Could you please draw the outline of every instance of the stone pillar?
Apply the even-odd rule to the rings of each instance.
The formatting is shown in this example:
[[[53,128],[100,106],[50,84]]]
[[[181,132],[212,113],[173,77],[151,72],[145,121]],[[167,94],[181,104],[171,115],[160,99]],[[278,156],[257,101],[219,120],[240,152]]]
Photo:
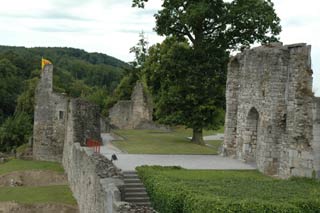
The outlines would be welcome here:
[[[140,82],[138,80],[134,88],[131,96],[132,106],[132,120],[133,128],[136,128],[141,122],[148,121],[152,122],[152,116],[153,110],[151,98],[144,90],[143,84]]]
[[[224,140],[223,153],[221,154],[228,156],[236,156],[236,145],[237,123],[238,101],[238,95],[240,87],[239,80],[240,65],[238,59],[235,57],[230,60],[228,67],[227,81],[226,90],[226,106],[225,125]]]

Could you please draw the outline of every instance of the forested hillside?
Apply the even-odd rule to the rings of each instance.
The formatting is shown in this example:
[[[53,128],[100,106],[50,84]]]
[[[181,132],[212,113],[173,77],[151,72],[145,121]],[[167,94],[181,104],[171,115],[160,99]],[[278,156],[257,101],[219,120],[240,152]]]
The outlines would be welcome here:
[[[130,69],[130,65],[108,55],[97,53],[88,53],[82,50],[71,48],[30,48],[18,47],[0,46],[0,151],[6,151],[26,141],[31,134],[32,128],[34,101],[34,90],[40,77],[41,67],[41,58],[43,57],[51,61],[54,66],[54,89],[56,92],[65,93],[70,96],[75,97],[80,97],[97,103],[100,107],[102,112],[106,114],[106,106],[110,103],[112,91],[116,88],[126,71]]]

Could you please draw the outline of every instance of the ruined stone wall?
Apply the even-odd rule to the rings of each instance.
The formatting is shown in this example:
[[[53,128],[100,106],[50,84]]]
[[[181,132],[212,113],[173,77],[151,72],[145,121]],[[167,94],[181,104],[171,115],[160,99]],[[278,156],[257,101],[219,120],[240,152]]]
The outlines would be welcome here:
[[[133,128],[132,117],[132,101],[130,100],[119,100],[109,111],[109,116],[111,125],[121,129],[131,129]]]
[[[38,160],[55,161],[61,162],[63,149],[63,144],[65,136],[65,132],[66,116],[68,108],[68,98],[60,94],[53,93],[52,88],[53,69],[53,65],[46,65],[44,70],[41,74],[41,78],[36,90],[35,97],[34,129],[33,136],[33,155],[34,159]]]
[[[97,110],[89,103],[76,100],[71,100],[69,107],[64,147],[63,152],[63,166],[68,177],[69,184],[74,196],[77,201],[79,209],[81,213],[114,213],[118,212],[125,213],[125,211],[120,211],[123,205],[127,205],[127,203],[121,201],[121,195],[120,188],[122,188],[124,184],[121,172],[114,166],[110,160],[100,154],[94,153],[92,149],[81,145],[81,142],[85,141],[87,137],[94,138],[100,137],[100,133],[99,128],[100,118],[96,116]],[[85,125],[79,125],[79,122],[88,120],[89,118],[91,121]]]
[[[151,98],[144,90],[142,83],[137,82],[134,88],[131,96],[131,100],[120,100],[109,110],[109,114],[110,124],[118,128],[123,129],[133,129],[137,128],[147,122],[152,129],[152,116],[153,110]]]
[[[312,151],[311,143],[313,134],[312,125],[312,109],[313,105],[311,61],[310,54],[311,47],[304,44],[282,46],[282,44],[277,43],[267,46],[263,46],[244,51],[231,59],[228,68],[228,75],[226,95],[226,109],[224,152],[227,155],[242,159],[248,162],[256,162],[259,170],[267,174],[285,177],[293,175],[306,176],[310,176],[313,170],[312,157]]]
[[[68,177],[69,185],[78,204],[81,213],[114,213],[119,212],[124,213],[128,211],[122,211],[129,204],[121,201],[120,189],[123,184],[122,175],[118,169],[105,157],[99,154],[93,152],[93,150],[85,145],[87,139],[93,139],[101,141],[100,130],[100,119],[99,108],[95,105],[83,100],[68,98],[62,95],[53,93],[52,88],[53,65],[46,65],[42,74],[40,82],[37,88],[36,97],[34,131],[33,154],[34,158],[40,160],[45,160],[62,162],[65,171]]]
[[[313,138],[312,145],[314,153],[313,155],[314,157],[314,165],[317,177],[320,178],[320,99],[319,97],[314,99],[313,112]]]
[[[141,123],[145,122],[152,121],[152,117],[153,109],[151,101],[151,98],[144,90],[142,83],[138,82],[137,82],[131,96],[132,106],[132,124],[134,128],[140,124]]]
[[[83,147],[85,144],[87,139],[93,139],[99,141],[101,141],[100,129],[100,116],[99,111],[100,111],[98,106],[89,102],[79,99],[72,99],[70,103],[69,109],[72,109],[72,116],[73,117],[69,118],[74,120],[74,124],[73,127],[76,134],[74,136],[74,143],[80,143]]]

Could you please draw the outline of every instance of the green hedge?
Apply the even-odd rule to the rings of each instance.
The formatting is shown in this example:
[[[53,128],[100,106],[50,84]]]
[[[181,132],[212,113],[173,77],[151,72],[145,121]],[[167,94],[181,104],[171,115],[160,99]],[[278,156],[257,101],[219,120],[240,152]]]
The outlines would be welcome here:
[[[279,212],[284,213],[307,212],[320,212],[320,185],[318,181],[304,179],[286,180],[273,179],[262,175],[255,171],[232,171],[228,172],[220,171],[204,171],[186,170],[175,167],[160,167],[156,166],[152,167],[145,166],[137,168],[139,175],[144,183],[151,198],[154,208],[161,213],[200,213],[223,212]],[[250,186],[254,187],[254,192],[258,192],[255,197],[245,190]],[[215,191],[211,184],[220,184]],[[239,186],[234,186],[232,182],[239,180]],[[295,193],[291,190],[299,190],[301,187],[301,191]]]

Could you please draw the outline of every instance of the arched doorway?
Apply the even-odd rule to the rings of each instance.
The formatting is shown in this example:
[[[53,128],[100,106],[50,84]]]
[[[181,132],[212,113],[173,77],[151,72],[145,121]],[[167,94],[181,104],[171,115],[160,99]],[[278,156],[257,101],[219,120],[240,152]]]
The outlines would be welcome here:
[[[244,142],[243,144],[244,158],[247,162],[255,162],[256,160],[256,152],[258,136],[258,132],[259,114],[255,107],[251,108],[247,116],[245,133]]]

